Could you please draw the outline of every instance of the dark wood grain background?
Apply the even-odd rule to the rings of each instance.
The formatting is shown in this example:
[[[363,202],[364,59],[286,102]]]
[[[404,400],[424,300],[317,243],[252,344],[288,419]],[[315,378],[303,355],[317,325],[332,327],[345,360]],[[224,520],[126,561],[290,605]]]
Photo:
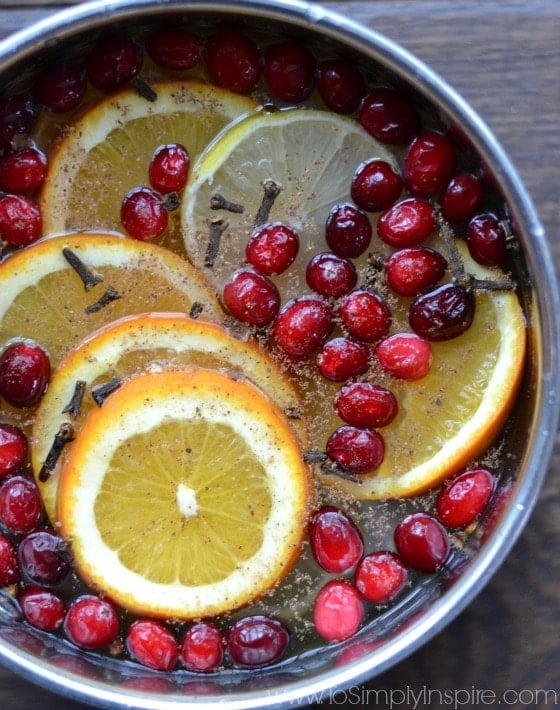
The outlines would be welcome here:
[[[489,125],[513,161],[535,203],[548,236],[555,263],[560,266],[559,224],[560,220],[560,0],[349,0],[326,0],[323,4],[394,39],[426,62],[467,99]],[[389,671],[367,683],[364,689],[455,691],[491,690],[498,696],[509,690],[507,707],[515,708],[560,706],[560,446],[557,442],[547,479],[531,519],[508,558],[489,583],[460,616],[428,644]],[[77,710],[85,706],[57,697],[0,668],[0,706],[6,710]],[[35,0],[0,1],[0,38],[71,3]],[[450,707],[439,703],[435,691],[429,704],[416,707]],[[348,697],[347,708],[356,704],[356,697]],[[394,707],[414,707],[403,702]],[[341,706],[341,696],[335,704]]]

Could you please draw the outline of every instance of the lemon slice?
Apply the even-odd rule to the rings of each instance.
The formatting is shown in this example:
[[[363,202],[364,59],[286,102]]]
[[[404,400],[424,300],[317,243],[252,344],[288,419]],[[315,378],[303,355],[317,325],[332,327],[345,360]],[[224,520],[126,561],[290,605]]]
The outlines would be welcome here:
[[[0,344],[15,339],[29,338],[37,341],[48,352],[53,368],[66,352],[90,332],[113,320],[126,315],[152,310],[189,312],[194,306],[202,318],[219,319],[222,313],[214,294],[186,260],[162,247],[111,235],[81,233],[45,239],[12,255],[0,264]],[[92,285],[87,287],[76,269],[69,262],[65,254],[74,256],[89,273]]]
[[[326,247],[324,239],[325,221],[333,205],[350,199],[350,186],[356,167],[365,160],[380,159],[396,165],[395,158],[352,119],[319,110],[290,109],[253,115],[223,131],[194,166],[192,179],[183,202],[181,217],[186,250],[190,258],[220,293],[233,270],[245,261],[245,245],[253,230],[263,196],[265,183],[272,181],[281,188],[269,214],[268,221],[282,221],[298,231],[301,240],[299,253],[287,276],[276,281],[281,285],[295,273],[300,281],[300,292],[306,282],[300,279],[311,254]],[[211,224],[220,219],[227,228],[222,232],[219,248],[209,267],[207,257]],[[242,212],[210,209],[211,201],[216,194],[243,208]],[[292,284],[290,297],[297,293],[298,280]]]
[[[299,395],[291,381],[266,352],[253,343],[239,340],[233,337],[221,326],[199,321],[179,313],[151,313],[129,316],[110,323],[88,337],[69,352],[54,372],[48,389],[35,414],[32,436],[31,458],[34,472],[47,513],[53,523],[60,471],[72,447],[71,441],[66,445],[56,463],[46,472],[43,468],[60,427],[71,425],[75,437],[90,412],[98,407],[94,395],[99,389],[142,373],[193,366],[223,370],[234,376],[246,378],[266,393],[297,426],[298,433],[304,438],[305,434],[300,420],[294,419],[300,409]],[[79,399],[72,405],[79,382]]]
[[[249,383],[232,380],[222,373],[198,369],[186,372],[166,372],[144,375],[130,380],[108,398],[102,408],[90,414],[78,436],[61,479],[61,494],[58,500],[62,534],[71,542],[76,568],[87,583],[133,613],[168,618],[188,619],[218,614],[243,606],[277,584],[294,564],[300,552],[308,510],[308,481],[298,444],[288,422],[272,402]]]
[[[122,232],[120,209],[122,199],[131,188],[148,184],[148,167],[153,151],[162,144],[176,142],[184,144],[193,162],[209,142],[226,124],[256,110],[257,104],[252,99],[197,81],[160,81],[150,85],[157,98],[151,102],[129,87],[106,98],[89,110],[69,129],[49,157],[49,168],[39,201],[43,217],[44,234],[51,234],[69,231],[97,229]]]

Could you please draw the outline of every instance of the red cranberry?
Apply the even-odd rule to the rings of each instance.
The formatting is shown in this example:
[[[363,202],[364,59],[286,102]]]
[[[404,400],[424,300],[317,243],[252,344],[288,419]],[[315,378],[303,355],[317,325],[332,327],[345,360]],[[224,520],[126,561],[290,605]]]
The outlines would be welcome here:
[[[168,213],[159,194],[147,187],[138,187],[129,191],[123,200],[120,213],[121,221],[123,227],[129,235],[136,239],[143,241],[150,240],[162,234],[168,226]]]
[[[224,305],[233,316],[239,320],[260,327],[270,324],[276,317],[280,308],[280,296],[278,290],[273,282],[265,276],[248,269],[241,269],[236,271],[224,287],[223,294]]]
[[[218,84],[234,92],[246,92],[253,88],[259,80],[261,71],[259,52],[254,42],[239,30],[229,27],[223,27],[209,37],[206,43],[206,63],[209,71]]]
[[[229,654],[234,664],[247,668],[254,668],[267,665],[279,660],[285,653],[289,644],[290,638],[289,632],[281,621],[262,615],[255,615],[242,618],[235,622],[230,628],[227,634],[226,641]]]
[[[45,178],[47,167],[47,159],[43,152],[34,147],[28,147],[21,150],[7,154],[0,158],[0,190],[7,192],[20,193],[33,191],[41,186]]]
[[[281,310],[273,326],[273,342],[280,350],[290,357],[301,358],[309,355],[320,347],[331,330],[333,323],[333,315],[331,306],[319,298],[311,296],[302,296],[287,303]]]
[[[37,77],[33,89],[33,93],[36,100],[48,110],[54,113],[64,113],[72,110],[80,104],[85,94],[87,86],[87,81],[84,69],[80,64],[74,62],[56,61],[43,68]]]
[[[336,463],[341,469],[353,474],[361,474],[375,470],[380,466],[384,459],[385,449],[384,441],[381,435],[377,432],[348,425],[344,425],[333,432],[326,443],[326,452],[330,459]]]
[[[42,516],[43,511],[42,500],[35,482],[24,476],[14,476],[5,480],[0,487],[0,520],[6,528],[16,533],[28,533],[37,526]]]
[[[352,292],[346,296],[340,305],[339,312],[343,327],[349,335],[365,342],[374,342],[385,336],[389,330],[392,320],[390,310],[382,298],[377,294],[361,289]]]
[[[192,68],[200,61],[202,50],[201,43],[197,36],[184,27],[163,27],[154,31],[148,38],[146,42],[146,48],[147,52],[154,62],[165,69],[176,70],[187,70]]]
[[[9,150],[17,136],[26,135],[30,133],[34,126],[38,115],[38,109],[32,98],[27,94],[22,93],[3,98],[0,104],[0,147]]]
[[[359,120],[363,127],[373,136],[380,141],[387,144],[396,145],[408,143],[419,131],[421,124],[419,115],[413,105],[392,89],[381,87],[372,90],[365,98],[360,111]]]
[[[351,184],[351,196],[356,205],[365,211],[376,212],[388,209],[398,200],[402,191],[402,180],[400,175],[388,162],[381,160],[371,160],[361,164],[356,171]]]
[[[370,243],[372,235],[372,229],[367,215],[361,210],[351,204],[347,203],[334,206],[330,211],[326,221],[325,232],[325,237],[328,245],[333,252],[339,256],[349,258],[356,258],[365,252]]]
[[[319,371],[323,377],[332,381],[339,382],[345,381],[352,377],[359,376],[367,371],[369,363],[369,350],[366,345],[352,341],[344,337],[337,337],[327,342],[319,353],[317,362]]]
[[[348,293],[355,285],[357,280],[357,273],[354,265],[350,260],[329,252],[319,252],[309,262],[306,269],[306,282],[316,292],[325,297],[336,298]]]
[[[40,530],[27,534],[21,541],[18,548],[19,561],[22,574],[30,583],[43,587],[53,587],[63,581],[70,571],[70,566],[64,552],[64,543],[60,537],[46,530]]]
[[[471,326],[475,312],[475,297],[473,293],[462,287],[451,283],[446,283],[433,290],[416,297],[409,308],[409,323],[413,330],[422,337],[431,341],[445,341],[461,335]]]
[[[140,619],[131,624],[126,633],[126,647],[130,655],[140,663],[145,666],[156,670],[167,671],[173,670],[177,663],[179,652],[177,641],[171,631],[157,621]]]
[[[214,670],[221,664],[223,657],[224,640],[220,631],[212,622],[200,621],[187,629],[181,645],[181,659],[186,669],[195,672],[209,672]]]
[[[481,207],[483,200],[483,191],[479,180],[472,174],[463,172],[458,174],[453,177],[445,189],[441,197],[441,208],[442,216],[448,221],[453,224],[466,222],[472,218]]]
[[[62,626],[66,611],[66,607],[63,601],[58,595],[51,591],[33,587],[27,587],[18,595],[18,600],[25,618],[27,622],[36,628],[46,631],[51,632],[55,631]]]
[[[361,534],[353,521],[341,510],[332,506],[322,506],[312,518],[309,531],[309,540],[313,556],[317,563],[327,572],[339,574],[345,573],[356,565],[363,553],[363,542]]]
[[[166,194],[181,191],[185,186],[187,182],[189,172],[190,160],[189,154],[186,148],[180,144],[174,143],[169,144],[164,144],[158,147],[152,156],[148,170],[149,180],[153,188],[161,193]]]
[[[425,247],[409,247],[393,252],[386,263],[386,275],[387,283],[393,292],[401,296],[414,297],[432,288],[441,280],[447,269],[447,261],[438,251]]]
[[[6,423],[0,423],[0,478],[8,475],[14,472],[24,464],[27,458],[29,446],[27,438],[23,431],[16,426]]]
[[[396,333],[381,341],[375,348],[375,355],[381,367],[393,377],[412,381],[420,379],[427,375],[431,367],[433,355],[430,343],[425,339],[413,333]]]
[[[363,382],[354,382],[343,385],[337,393],[334,402],[335,410],[342,420],[355,427],[373,429],[386,426],[393,421],[398,412],[398,404],[396,398],[392,392],[386,388],[368,381]]]
[[[0,195],[0,237],[12,247],[22,247],[31,244],[40,238],[42,230],[42,218],[40,210],[34,202],[26,196],[10,194]]]
[[[416,246],[429,237],[436,227],[436,221],[433,208],[427,201],[416,198],[408,198],[395,204],[383,213],[377,222],[377,232],[380,239],[391,246],[398,248]]]
[[[439,521],[428,513],[421,512],[408,515],[397,525],[394,535],[395,543],[398,552],[406,564],[422,572],[432,573],[438,570],[448,557],[450,546],[446,531]]]
[[[383,604],[393,600],[406,584],[408,576],[407,569],[398,555],[389,551],[376,551],[365,556],[359,563],[355,573],[355,584],[357,589],[367,601],[377,604]]]
[[[491,472],[485,468],[476,468],[463,472],[448,483],[439,493],[436,500],[436,510],[437,516],[441,523],[452,528],[464,528],[474,522],[486,506],[492,494],[494,485],[494,479]]]
[[[311,52],[304,46],[294,41],[287,40],[276,43],[267,47],[264,53],[264,60],[263,75],[267,85],[272,94],[281,101],[298,103],[306,99],[314,87],[317,67],[315,59]]]
[[[481,214],[476,216],[469,222],[466,232],[466,239],[470,254],[474,260],[483,265],[488,266],[499,266],[505,259],[507,254],[506,239],[506,235],[503,227],[497,218],[492,214]]]
[[[122,35],[114,35],[100,40],[90,53],[86,60],[86,69],[89,80],[93,86],[104,91],[113,91],[123,86],[133,79],[140,71],[142,64],[142,52],[139,44],[130,38]]]
[[[435,131],[426,131],[418,136],[408,149],[404,159],[403,172],[405,184],[412,193],[425,198],[435,196],[442,192],[449,182],[455,170],[457,159],[454,147],[446,137]]]
[[[296,257],[299,249],[299,237],[296,231],[290,227],[281,223],[271,223],[258,228],[249,239],[246,246],[246,259],[256,270],[265,275],[269,276],[281,274],[292,264]]]
[[[4,535],[0,534],[0,589],[16,584],[20,581],[20,570],[16,552],[11,542]]]
[[[313,611],[313,620],[316,632],[324,639],[329,642],[335,642],[342,641],[354,635],[359,629],[365,614],[364,606],[358,590],[350,582],[341,579],[328,581],[320,590],[315,601]]]
[[[37,345],[27,341],[13,342],[6,348],[0,357],[0,396],[14,407],[23,408],[34,406],[40,401],[48,386],[51,371],[49,358],[43,349]]]
[[[331,111],[342,114],[349,114],[357,109],[365,92],[366,86],[364,78],[352,62],[342,59],[331,59],[325,61],[320,65],[318,79],[318,90],[325,104]]]
[[[118,636],[120,629],[120,622],[115,608],[109,601],[90,594],[86,594],[75,599],[69,606],[63,625],[65,635],[72,643],[82,648],[94,650],[109,645]]]

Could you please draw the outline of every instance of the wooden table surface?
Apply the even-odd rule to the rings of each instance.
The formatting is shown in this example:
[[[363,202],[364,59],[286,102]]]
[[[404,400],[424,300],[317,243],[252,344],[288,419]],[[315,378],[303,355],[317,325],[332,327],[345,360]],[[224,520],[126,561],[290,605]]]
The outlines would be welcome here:
[[[325,0],[324,5],[389,36],[424,60],[466,98],[488,124],[511,157],[536,206],[546,230],[556,265],[560,266],[559,222],[560,210],[560,1],[554,0]],[[560,446],[558,441],[548,476],[531,519],[508,558],[489,583],[460,616],[426,646],[395,667],[365,686],[394,691],[395,707],[438,707],[437,691],[457,691],[464,700],[472,691],[506,693],[502,705],[518,708],[560,706]],[[6,710],[77,710],[86,706],[57,697],[0,668],[0,706]],[[0,0],[0,38],[51,14],[71,1]],[[411,694],[407,702],[399,692],[432,692],[431,703],[414,705]],[[347,707],[357,700],[348,695]],[[461,706],[474,707],[473,701]]]

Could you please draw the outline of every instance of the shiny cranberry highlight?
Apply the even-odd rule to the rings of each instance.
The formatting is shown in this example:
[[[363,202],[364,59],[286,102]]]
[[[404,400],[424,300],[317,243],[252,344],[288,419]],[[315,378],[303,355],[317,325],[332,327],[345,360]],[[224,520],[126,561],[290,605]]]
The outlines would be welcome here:
[[[420,130],[421,124],[419,115],[414,106],[394,90],[383,87],[379,87],[372,90],[365,98],[361,107],[359,118],[361,125],[374,137],[385,144],[399,145],[408,143]]]
[[[66,607],[63,601],[58,595],[51,591],[35,587],[26,587],[18,597],[18,601],[21,607],[24,616],[27,622],[36,628],[46,631],[51,632],[55,631],[62,626],[66,611]]]
[[[269,89],[274,96],[284,102],[297,103],[301,102],[309,96],[315,84],[317,65],[314,56],[305,46],[294,41],[287,40],[270,45],[265,49],[264,56],[263,76]]]
[[[5,479],[0,487],[0,520],[5,527],[16,533],[27,533],[34,529],[41,519],[43,511],[42,498],[34,481],[24,476],[19,475]]]
[[[175,143],[160,145],[154,153],[150,162],[148,169],[148,174],[150,183],[155,190],[163,194],[167,194],[180,191],[185,187],[188,178],[190,163],[190,157],[188,151],[183,145]]]
[[[505,231],[501,223],[493,214],[488,213],[475,216],[468,224],[466,232],[466,240],[469,251],[473,259],[478,263],[487,266],[499,266],[505,259],[507,254],[506,235]]]
[[[123,86],[133,79],[140,71],[143,59],[140,45],[129,37],[122,35],[113,35],[100,40],[87,57],[86,62],[86,69],[89,80],[93,86],[104,91],[113,91]]]
[[[197,36],[184,27],[162,27],[153,32],[146,41],[146,51],[154,62],[165,69],[176,70],[187,70],[193,68],[200,60],[202,52],[201,42]]]
[[[14,425],[6,423],[0,423],[0,478],[15,472],[25,463],[27,458],[29,447],[27,438],[23,431]]]
[[[448,266],[446,259],[438,252],[427,247],[409,247],[393,252],[387,261],[385,271],[387,283],[391,290],[398,295],[406,297],[415,297],[433,288],[443,278]]]
[[[40,401],[48,386],[51,370],[49,358],[41,347],[33,343],[21,341],[13,343],[6,348],[0,357],[0,396],[14,407],[23,408],[34,406]]]
[[[426,198],[438,195],[446,188],[456,168],[457,160],[455,149],[449,140],[440,133],[433,131],[426,131],[418,136],[409,147],[404,159],[403,170],[404,181],[411,193]]]
[[[32,244],[40,238],[42,233],[42,217],[38,206],[29,198],[23,195],[11,194],[0,195],[0,238],[12,247],[22,247]]]
[[[278,275],[284,272],[294,261],[298,253],[300,240],[296,231],[287,225],[280,223],[271,223],[258,228],[249,239],[246,246],[246,257],[248,262],[259,272],[267,276]]]
[[[206,621],[201,621],[188,628],[182,642],[180,652],[182,662],[186,669],[195,672],[209,672],[215,670],[221,663],[223,658],[224,640],[221,632],[213,623]]]
[[[407,568],[399,556],[389,551],[377,551],[367,555],[361,559],[355,573],[354,581],[357,589],[367,601],[377,604],[384,604],[394,599],[402,590],[407,582],[408,576]]]
[[[309,540],[313,556],[317,563],[329,573],[342,574],[353,568],[359,561],[363,553],[363,542],[361,534],[353,521],[341,510],[332,506],[324,506],[316,512],[311,521],[309,532]]]
[[[351,197],[358,207],[369,212],[378,212],[389,208],[397,201],[401,194],[403,185],[401,176],[390,164],[382,160],[372,160],[361,164],[356,171],[351,183]]]
[[[483,191],[480,181],[473,174],[463,172],[456,175],[452,178],[442,194],[441,199],[441,208],[442,216],[452,224],[468,222],[476,213],[482,205],[483,201]]]
[[[448,283],[415,298],[409,308],[409,322],[411,327],[418,335],[431,341],[438,342],[454,338],[464,333],[471,326],[475,312],[475,295],[463,287]]]
[[[367,215],[361,210],[347,202],[346,204],[336,205],[331,209],[327,218],[325,228],[325,238],[330,249],[339,256],[347,258],[356,258],[365,252],[370,243],[372,235],[372,229]]]
[[[359,592],[351,583],[345,580],[330,580],[320,590],[315,601],[313,611],[313,621],[316,632],[324,639],[329,642],[335,642],[342,641],[354,635],[360,627],[365,615],[364,605]]]
[[[171,631],[157,621],[140,619],[134,622],[127,630],[125,644],[130,655],[143,665],[155,670],[168,671],[173,670],[177,664],[179,653],[177,641]]]
[[[365,373],[369,364],[369,350],[365,344],[356,342],[343,337],[337,337],[325,343],[318,355],[317,361],[318,369],[322,376],[331,381],[342,382]]]
[[[223,27],[209,37],[206,42],[205,53],[206,64],[210,73],[218,84],[229,90],[240,93],[246,92],[253,88],[259,80],[261,72],[260,57],[257,47],[253,40],[235,28]]]
[[[280,660],[287,650],[290,640],[290,634],[282,622],[276,619],[262,615],[255,615],[242,618],[234,623],[227,632],[226,640],[228,653],[235,665],[247,668],[257,668]]]
[[[357,279],[357,273],[354,264],[348,259],[329,252],[321,252],[312,257],[306,268],[306,282],[316,293],[329,298],[337,298],[349,292],[355,286]]]
[[[326,106],[335,113],[346,114],[351,113],[357,109],[365,92],[366,86],[365,80],[353,63],[343,59],[331,59],[323,62],[319,68],[317,86],[322,99]]]
[[[450,546],[446,530],[437,519],[428,513],[421,512],[408,515],[397,525],[394,535],[395,544],[398,552],[406,564],[415,569],[427,573],[432,573],[438,570],[444,563],[449,555]]]
[[[411,381],[418,380],[426,376],[430,370],[433,357],[432,349],[428,340],[413,333],[395,333],[377,344],[374,353],[382,369],[394,377]]]
[[[386,426],[392,422],[398,413],[398,403],[394,394],[386,388],[368,381],[362,382],[353,382],[343,385],[338,391],[335,397],[334,404],[335,410],[342,420],[354,427],[372,429]]]
[[[65,635],[72,643],[82,648],[94,650],[107,646],[117,637],[120,629],[120,621],[114,606],[109,601],[90,594],[86,594],[75,599],[69,606],[63,625]]]
[[[477,519],[485,508],[492,494],[494,486],[494,479],[492,473],[487,468],[475,468],[461,473],[445,485],[438,494],[436,501],[436,510],[437,516],[441,523],[451,528],[465,528]]]
[[[23,576],[31,583],[43,587],[51,587],[55,586],[64,580],[70,571],[70,566],[65,553],[65,544],[61,538],[47,530],[40,530],[27,534],[21,541],[18,548],[19,561]]]
[[[383,213],[377,223],[377,234],[382,241],[391,246],[397,248],[411,247],[419,244],[428,238],[436,228],[436,220],[432,205],[427,201],[413,197],[401,201],[395,204]]]
[[[16,550],[8,538],[0,533],[0,590],[13,584],[17,584],[20,580],[20,570]]]
[[[348,425],[344,425],[333,432],[326,443],[326,452],[329,458],[333,461],[343,470],[353,474],[361,474],[376,470],[383,461],[385,453],[385,445],[382,436],[377,432]]]
[[[22,193],[34,191],[42,185],[47,171],[47,159],[43,152],[34,147],[28,147],[18,151],[4,155],[0,159],[0,190],[5,192]]]
[[[276,317],[280,308],[280,297],[277,287],[268,277],[248,269],[241,269],[236,271],[224,287],[223,294],[224,305],[233,316],[239,320],[260,327],[270,324]]]
[[[326,302],[317,297],[309,296],[302,296],[287,303],[281,310],[273,326],[272,336],[275,346],[287,355],[296,358],[306,357],[319,348],[326,338],[333,327],[333,314],[331,306]]]
[[[141,241],[147,241],[159,236],[167,229],[169,218],[168,213],[160,195],[152,189],[145,187],[138,187],[129,191],[123,200],[120,212],[121,223],[126,232],[132,237]]]
[[[345,331],[351,336],[367,343],[375,342],[387,334],[391,325],[392,319],[391,313],[387,305],[380,295],[365,290],[359,289],[345,296],[339,307],[339,315]]]

